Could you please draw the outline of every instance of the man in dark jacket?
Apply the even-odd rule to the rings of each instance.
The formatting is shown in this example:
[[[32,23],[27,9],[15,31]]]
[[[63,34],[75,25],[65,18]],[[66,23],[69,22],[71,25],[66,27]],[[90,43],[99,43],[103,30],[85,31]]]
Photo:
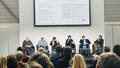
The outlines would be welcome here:
[[[88,38],[87,40],[84,35],[83,37],[82,35],[82,39],[80,39],[80,48],[85,48],[83,47],[88,48],[89,48],[89,46],[91,43]]]
[[[72,49],[75,48],[75,44],[73,40],[72,38],[71,40],[71,35],[69,35],[67,40],[66,41],[65,45],[68,46],[70,46]]]

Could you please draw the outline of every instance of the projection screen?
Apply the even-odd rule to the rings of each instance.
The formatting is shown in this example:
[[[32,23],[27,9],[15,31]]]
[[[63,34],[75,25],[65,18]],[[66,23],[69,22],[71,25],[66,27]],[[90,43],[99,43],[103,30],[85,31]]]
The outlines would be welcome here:
[[[90,0],[34,0],[34,26],[90,26],[91,24],[91,16],[90,7],[91,9],[90,4]]]

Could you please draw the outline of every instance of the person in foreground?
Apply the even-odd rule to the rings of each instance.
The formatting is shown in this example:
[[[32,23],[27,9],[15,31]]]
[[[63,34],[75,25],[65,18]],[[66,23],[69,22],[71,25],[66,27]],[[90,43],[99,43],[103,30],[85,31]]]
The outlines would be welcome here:
[[[120,57],[120,45],[118,44],[116,45],[114,45],[113,48],[113,52]]]
[[[120,68],[120,59],[116,54],[112,53],[104,53],[103,55],[102,53],[98,61],[96,68]]]
[[[17,68],[29,68],[29,65],[26,63],[22,62],[23,58],[23,53],[20,51],[19,50],[16,54],[17,62]]]
[[[56,68],[56,63],[57,59],[59,59],[62,55],[62,46],[58,45],[60,46],[56,46],[56,50],[55,53],[52,54],[50,58]]]
[[[0,56],[0,68],[7,68],[7,60],[5,56],[1,55]]]
[[[11,54],[7,56],[7,68],[17,68],[17,59],[15,55],[13,54]]]
[[[38,63],[44,67],[42,68],[54,68],[54,67],[49,58],[46,54],[41,52],[38,52],[34,54],[33,55],[31,58],[30,62],[34,61]]]
[[[56,68],[66,68],[70,67],[70,63],[72,56],[72,48],[69,46],[68,46],[64,48],[63,53],[63,58],[59,59],[56,63]]]
[[[86,68],[86,63],[85,65],[84,57],[82,55],[78,54],[76,54],[73,58],[71,64],[72,62],[72,68]]]
[[[34,61],[33,61],[29,64],[29,68],[43,68],[40,64]]]

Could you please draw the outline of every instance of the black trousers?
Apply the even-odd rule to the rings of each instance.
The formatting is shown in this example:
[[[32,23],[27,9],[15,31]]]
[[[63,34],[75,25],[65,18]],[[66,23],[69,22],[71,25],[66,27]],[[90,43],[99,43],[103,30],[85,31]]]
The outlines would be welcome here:
[[[26,55],[30,55],[34,53],[35,51],[35,50],[34,46],[30,47],[25,47]]]

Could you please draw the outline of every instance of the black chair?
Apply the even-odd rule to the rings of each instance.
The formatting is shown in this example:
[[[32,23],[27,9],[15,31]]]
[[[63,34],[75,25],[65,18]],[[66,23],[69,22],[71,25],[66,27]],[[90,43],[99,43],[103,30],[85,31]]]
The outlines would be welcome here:
[[[79,54],[81,54],[85,56],[89,56],[91,54],[91,50],[89,46],[88,48],[79,48]]]
[[[37,44],[36,47],[37,51],[39,48],[39,46]]]

